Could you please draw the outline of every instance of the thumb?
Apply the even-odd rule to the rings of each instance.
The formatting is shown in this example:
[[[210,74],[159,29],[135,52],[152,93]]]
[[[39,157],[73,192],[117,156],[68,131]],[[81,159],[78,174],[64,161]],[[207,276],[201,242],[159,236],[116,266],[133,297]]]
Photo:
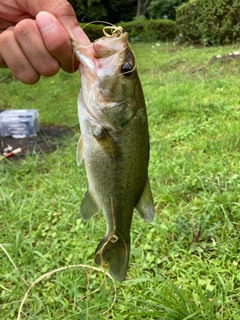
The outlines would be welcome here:
[[[29,13],[32,17],[36,17],[41,11],[47,12],[55,16],[56,18],[67,32],[70,39],[83,44],[89,44],[90,42],[87,36],[84,32],[80,27],[76,17],[75,11],[69,2],[65,0],[33,0],[15,0],[23,11],[24,12]],[[0,24],[1,26],[1,21]]]
[[[62,69],[67,72],[73,72],[76,68],[77,64],[75,60],[73,67],[73,56],[72,49],[68,32],[54,15],[48,12],[40,11],[36,17],[36,21],[46,48],[51,55],[57,59],[60,64]],[[69,30],[73,29],[72,33],[81,33],[76,35],[73,37],[79,41],[89,41],[85,33],[82,37],[81,29],[76,32],[75,30],[79,26],[75,26]],[[86,36],[87,40],[85,39],[84,35]]]
[[[87,36],[83,30],[81,28],[76,18],[67,16],[63,16],[65,17],[60,17],[59,20],[62,25],[68,33],[70,38],[70,39],[82,44],[89,44],[90,42],[89,38]]]
[[[51,12],[51,13],[55,15],[55,16],[66,30],[70,38],[70,39],[82,44],[87,44],[91,42],[85,33],[80,27],[78,22],[74,11],[71,5],[70,5],[68,1],[66,5],[64,2],[65,6],[59,6],[56,10]]]

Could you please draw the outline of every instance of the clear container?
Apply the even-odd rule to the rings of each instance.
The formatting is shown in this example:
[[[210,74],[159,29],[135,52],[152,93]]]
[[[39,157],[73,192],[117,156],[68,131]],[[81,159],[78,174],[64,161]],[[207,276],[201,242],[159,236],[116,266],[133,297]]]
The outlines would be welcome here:
[[[37,110],[33,109],[23,109],[21,110],[6,110],[0,113],[0,133],[2,137],[11,136],[15,138],[21,138],[29,136],[35,136],[40,129],[39,120],[39,115]]]

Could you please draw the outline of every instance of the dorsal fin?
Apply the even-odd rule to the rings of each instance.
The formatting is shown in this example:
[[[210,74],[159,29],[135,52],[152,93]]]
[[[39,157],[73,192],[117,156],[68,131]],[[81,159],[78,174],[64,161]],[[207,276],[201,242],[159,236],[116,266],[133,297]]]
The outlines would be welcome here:
[[[154,204],[151,190],[150,186],[149,179],[147,176],[147,178],[144,189],[140,198],[138,202],[135,207],[136,207],[137,211],[138,211],[145,221],[151,222],[153,220],[154,216]]]

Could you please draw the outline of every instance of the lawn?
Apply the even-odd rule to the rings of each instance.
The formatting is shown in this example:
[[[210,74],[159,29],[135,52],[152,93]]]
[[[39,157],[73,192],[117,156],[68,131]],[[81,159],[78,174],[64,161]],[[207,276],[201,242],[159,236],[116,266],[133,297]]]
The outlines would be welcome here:
[[[131,232],[132,246],[127,281],[114,283],[104,269],[94,270],[93,253],[105,230],[105,221],[101,213],[85,223],[81,220],[79,209],[87,184],[84,166],[76,167],[75,151],[80,131],[75,127],[74,136],[68,139],[52,153],[38,154],[21,159],[1,159],[0,164],[0,217],[0,320],[25,319],[31,320],[72,319],[171,319],[181,320],[240,319],[240,248],[239,244],[240,230],[240,85],[240,63],[236,61],[209,65],[208,61],[214,55],[235,51],[238,47],[230,46],[209,48],[180,46],[173,43],[163,43],[155,44],[135,43],[133,46],[144,91],[148,111],[151,149],[149,173],[155,204],[156,214],[153,224],[146,223],[135,213]],[[80,85],[78,73],[71,75],[61,72],[53,78],[42,78],[40,82],[32,86],[25,85],[12,78],[8,70],[0,69],[0,109],[20,108],[39,109],[41,125],[74,126],[77,122],[77,97]]]

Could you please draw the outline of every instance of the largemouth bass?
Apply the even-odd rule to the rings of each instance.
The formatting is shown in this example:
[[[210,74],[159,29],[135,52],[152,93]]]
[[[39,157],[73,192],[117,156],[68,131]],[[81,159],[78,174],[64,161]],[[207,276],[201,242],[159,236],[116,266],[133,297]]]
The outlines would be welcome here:
[[[80,62],[80,73],[82,86],[79,96],[78,105],[79,119],[81,134],[77,150],[77,161],[78,165],[84,159],[88,182],[88,189],[82,201],[80,211],[83,219],[88,220],[100,210],[104,213],[106,224],[106,232],[95,252],[95,263],[103,265],[108,262],[110,273],[114,279],[121,281],[125,280],[128,266],[130,249],[130,231],[134,207],[145,220],[151,222],[154,217],[154,205],[148,177],[149,145],[148,122],[143,92],[136,68],[134,54],[128,42],[128,34],[122,32],[122,27],[115,27],[115,31],[110,35],[105,30],[105,36],[88,45],[73,43],[74,51]]]

